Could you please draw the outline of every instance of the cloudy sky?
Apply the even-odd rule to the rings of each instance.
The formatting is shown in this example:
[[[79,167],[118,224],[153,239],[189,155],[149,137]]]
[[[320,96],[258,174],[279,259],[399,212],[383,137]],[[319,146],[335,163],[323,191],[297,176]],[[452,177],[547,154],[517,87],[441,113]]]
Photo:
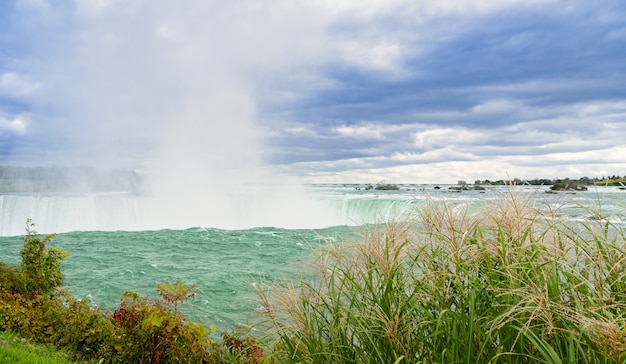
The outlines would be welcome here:
[[[101,167],[145,170],[159,166],[168,169],[183,165],[209,174],[262,165],[303,178],[306,182],[335,182],[454,183],[458,180],[521,178],[595,177],[626,174],[626,3],[622,0],[447,0],[185,0],[8,0],[0,2],[0,164],[29,165],[96,165]]]

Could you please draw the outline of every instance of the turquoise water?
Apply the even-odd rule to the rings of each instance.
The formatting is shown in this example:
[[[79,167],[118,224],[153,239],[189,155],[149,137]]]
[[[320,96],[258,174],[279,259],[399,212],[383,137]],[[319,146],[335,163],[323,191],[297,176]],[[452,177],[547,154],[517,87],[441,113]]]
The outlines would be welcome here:
[[[256,285],[299,275],[311,260],[313,249],[324,245],[327,240],[341,240],[359,231],[361,225],[403,215],[408,211],[414,211],[427,201],[435,200],[448,201],[463,206],[489,203],[506,191],[502,188],[454,193],[444,190],[434,190],[432,186],[402,186],[401,191],[365,191],[354,186],[332,185],[312,186],[317,203],[328,208],[328,214],[336,224],[305,228],[283,228],[279,219],[273,227],[257,227],[241,229],[218,229],[213,227],[127,231],[69,231],[59,234],[50,244],[70,251],[71,255],[64,264],[67,288],[76,296],[106,308],[113,308],[118,304],[120,295],[127,290],[156,297],[156,284],[180,279],[187,284],[196,284],[195,296],[183,308],[192,321],[215,326],[220,330],[239,324],[252,323],[259,317],[255,314],[259,307],[254,290]],[[602,210],[604,216],[618,222],[625,207],[626,192],[613,188],[600,188],[577,194],[545,194],[541,189],[532,200],[537,205],[561,209],[560,216],[565,219],[589,219],[590,213],[584,206]],[[43,200],[27,196],[5,196],[1,219],[5,230],[18,228],[6,225],[10,215],[12,221],[19,218],[22,232],[26,217],[14,217],[17,206]],[[0,236],[0,260],[12,264],[18,264],[22,240],[16,236]],[[46,206],[76,206],[75,202],[67,202],[76,196],[47,196]],[[63,216],[64,210],[52,210],[45,213]],[[23,210],[33,211],[42,206],[21,206]],[[310,216],[304,209],[299,218],[305,220]],[[516,189],[534,192],[536,188],[520,187]],[[113,209],[110,214],[120,214]],[[81,196],[86,200],[92,196]]]
[[[187,284],[196,284],[195,298],[188,301],[184,309],[191,320],[224,329],[236,324],[244,324],[254,320],[254,313],[258,307],[253,285],[293,276],[301,270],[302,263],[310,260],[311,249],[321,244],[323,239],[332,238],[349,233],[348,228],[337,227],[317,230],[290,230],[274,228],[260,228],[230,231],[216,229],[194,228],[183,230],[171,230],[124,232],[71,232],[58,235],[50,244],[72,252],[63,265],[69,290],[77,297],[108,308],[114,307],[119,301],[120,295],[127,290],[156,297],[156,284],[180,279]],[[0,241],[0,255],[6,263],[18,264],[22,241],[17,237],[2,237]]]

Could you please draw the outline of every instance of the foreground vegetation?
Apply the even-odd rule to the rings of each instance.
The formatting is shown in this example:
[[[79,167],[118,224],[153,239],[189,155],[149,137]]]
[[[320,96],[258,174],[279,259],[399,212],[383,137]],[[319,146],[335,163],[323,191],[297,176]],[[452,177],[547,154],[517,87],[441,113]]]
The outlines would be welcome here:
[[[393,223],[366,231],[361,240],[351,245],[337,244],[320,254],[313,279],[271,287],[261,295],[265,304],[265,315],[271,324],[272,351],[280,362],[329,363],[624,363],[626,358],[626,246],[623,225],[610,222],[598,215],[588,222],[572,223],[556,219],[556,211],[546,212],[533,208],[531,196],[508,193],[496,204],[490,203],[475,215],[449,204],[434,203],[419,211],[417,223]]]
[[[34,231],[32,223],[28,222],[20,266],[11,266],[0,262],[0,332],[10,332],[37,342],[51,344],[73,354],[68,357],[73,360],[94,360],[100,363],[238,363],[256,362],[263,355],[259,347],[255,347],[252,339],[222,332],[221,344],[209,337],[216,329],[190,322],[179,310],[180,306],[194,296],[191,292],[195,286],[187,286],[180,282],[159,284],[157,288],[160,299],[142,297],[131,291],[123,294],[118,308],[111,312],[101,310],[75,298],[64,290],[59,289],[63,282],[61,262],[69,253],[59,249],[46,247],[54,235],[40,236]],[[18,353],[18,360],[26,360]]]
[[[159,299],[140,297],[131,291],[123,295],[119,307],[112,312],[103,312],[58,289],[62,281],[60,262],[68,253],[45,247],[52,237],[39,237],[31,229],[25,238],[21,266],[0,265],[3,278],[0,289],[0,331],[12,331],[36,341],[51,343],[74,353],[73,359],[95,360],[107,363],[532,363],[626,363],[626,232],[618,216],[604,217],[600,205],[588,221],[570,221],[559,218],[559,211],[535,208],[536,196],[506,191],[498,202],[489,201],[482,210],[471,213],[468,209],[442,202],[432,202],[410,218],[368,228],[357,241],[329,243],[303,278],[273,283],[258,290],[263,309],[257,332],[264,333],[259,337],[223,334],[220,340],[211,339],[212,330],[190,322],[177,309],[193,296],[193,287],[180,282],[158,285]]]
[[[69,364],[74,363],[68,359],[68,354],[57,350],[53,347],[48,345],[33,345],[26,340],[10,333],[4,332],[0,332],[0,363],[31,364]],[[91,362],[97,363],[95,360]]]

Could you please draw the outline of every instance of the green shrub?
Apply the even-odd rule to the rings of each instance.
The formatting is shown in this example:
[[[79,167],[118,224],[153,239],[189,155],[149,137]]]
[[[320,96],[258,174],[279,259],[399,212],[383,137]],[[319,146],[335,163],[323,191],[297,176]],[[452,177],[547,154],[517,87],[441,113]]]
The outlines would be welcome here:
[[[17,293],[18,292],[26,292],[28,284],[26,277],[18,267],[7,265],[0,261],[0,276],[2,279],[0,282],[0,288],[4,289],[7,292]]]
[[[113,338],[103,353],[103,357],[113,363],[143,362],[148,363],[195,363],[212,362],[218,353],[212,353],[210,349],[219,347],[209,337],[209,333],[203,325],[188,322],[184,315],[175,308],[170,306],[165,299],[157,300],[145,297],[141,297],[134,292],[128,291],[122,297],[120,305],[112,314],[110,318],[113,325]],[[180,303],[186,299],[181,297],[182,301],[178,299],[169,302]],[[179,288],[184,290],[188,287],[180,283]]]
[[[0,283],[3,292],[18,293],[32,297],[42,294],[53,294],[55,290],[63,284],[64,277],[61,268],[62,261],[69,255],[69,252],[56,248],[48,249],[47,245],[55,235],[38,236],[34,228],[34,224],[29,220],[27,220],[27,235],[22,238],[24,245],[20,253],[21,257],[21,264],[18,266],[10,266],[0,261],[0,273],[3,279]]]
[[[228,355],[224,355],[222,362],[239,363],[249,363],[253,364],[266,363],[271,363],[270,359],[264,356],[264,351],[257,341],[244,333],[231,334],[227,332],[222,332],[223,343],[227,350]],[[230,358],[230,361],[225,360]]]
[[[194,295],[190,293],[195,286],[186,286],[180,280],[174,283],[166,282],[158,285],[157,291],[161,298],[157,299],[142,297],[131,291],[124,292],[119,306],[109,317],[113,327],[111,340],[100,354],[107,363],[252,363],[270,363],[269,359],[263,357],[264,352],[252,338],[243,334],[232,335],[222,333],[223,343],[218,343],[209,337],[216,329],[211,325],[208,331],[204,325],[189,322],[178,308]]]
[[[62,290],[55,295],[28,297],[18,293],[5,293],[0,301],[0,330],[14,332],[33,339],[38,342],[52,344],[57,347],[66,349],[83,357],[94,357],[110,339],[111,325],[102,312],[90,306],[86,302],[77,300]]]
[[[16,293],[8,290],[3,287],[0,290],[0,331],[11,331],[21,333],[28,332],[27,328],[30,322],[29,313],[29,307],[33,307],[31,301],[25,297],[20,293]]]
[[[20,267],[26,279],[26,291],[33,295],[40,294],[49,294],[62,285],[64,277],[61,268],[61,264],[62,260],[69,256],[69,252],[56,248],[48,249],[46,245],[55,235],[53,234],[42,237],[38,235],[34,229],[34,225],[31,220],[27,220],[27,225],[26,229],[27,235],[23,238],[24,246],[20,253],[21,257],[21,263]]]
[[[64,348],[87,358],[98,356],[101,352],[112,339],[112,323],[106,318],[106,313],[92,306],[88,302],[77,299],[65,291],[59,291],[58,295],[46,301],[48,307],[43,304],[42,309],[45,313],[41,320],[48,322],[50,326],[44,337],[35,336],[40,342],[49,342],[58,347]]]

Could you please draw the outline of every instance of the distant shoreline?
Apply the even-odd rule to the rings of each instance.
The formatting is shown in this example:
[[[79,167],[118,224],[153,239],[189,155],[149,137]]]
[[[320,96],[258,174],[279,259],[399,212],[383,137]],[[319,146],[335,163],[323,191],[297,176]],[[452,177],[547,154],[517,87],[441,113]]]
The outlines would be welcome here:
[[[0,165],[0,193],[41,192],[125,192],[136,193],[142,191],[143,177],[135,171],[125,170],[103,170],[93,167],[25,166]],[[368,182],[356,183],[351,182],[341,183],[306,183],[310,185],[381,186],[394,186],[451,185],[466,185],[484,186],[513,185],[550,186],[562,184],[566,186],[615,186],[626,187],[626,176],[612,175],[612,176],[569,178],[545,178],[523,179],[518,178],[494,180],[484,179],[478,179],[473,182],[459,181],[452,183],[439,182],[435,183],[395,183],[391,181]]]

